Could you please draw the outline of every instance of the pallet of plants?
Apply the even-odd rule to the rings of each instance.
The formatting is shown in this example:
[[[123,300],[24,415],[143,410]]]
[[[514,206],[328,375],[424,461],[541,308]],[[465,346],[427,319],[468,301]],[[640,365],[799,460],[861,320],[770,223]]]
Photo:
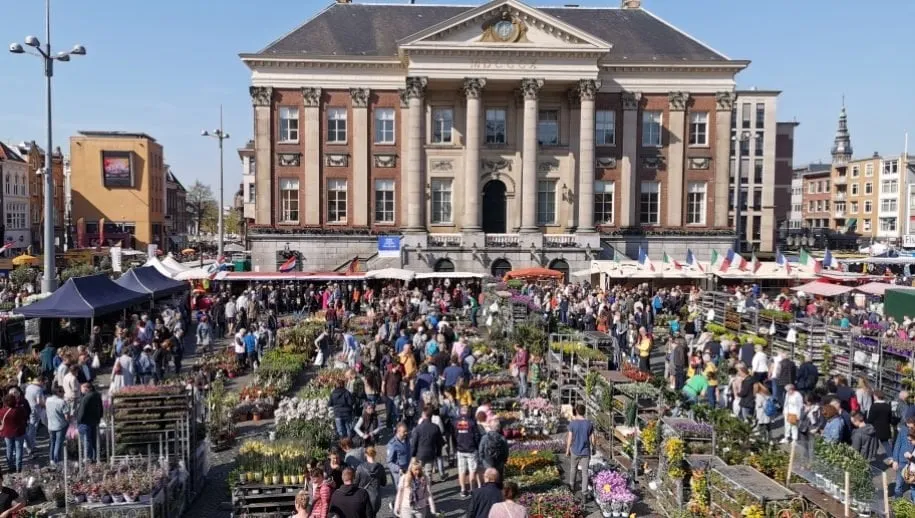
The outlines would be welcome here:
[[[233,379],[239,375],[238,362],[232,348],[226,348],[207,353],[200,356],[196,362],[201,368],[215,376],[218,374],[225,377]]]
[[[236,436],[235,422],[233,418],[234,411],[237,406],[239,398],[237,394],[226,390],[225,385],[220,378],[211,383],[206,399],[207,409],[207,420],[206,425],[208,438],[213,451],[223,451],[229,448],[234,444]]]
[[[688,486],[686,457],[687,453],[684,441],[678,437],[668,437],[663,440],[659,452],[659,461],[655,479],[648,485],[656,492],[656,500],[659,504],[662,511],[668,516],[678,516],[683,509],[687,499],[685,491]]]
[[[167,451],[175,455],[183,455],[196,446],[194,428],[196,424],[193,398],[182,385],[135,385],[122,388],[113,396],[110,417],[110,431],[115,455],[143,455],[152,454],[157,456]]]
[[[487,398],[491,400],[512,396],[517,393],[517,388],[513,379],[508,374],[497,374],[471,380],[468,386],[471,392],[477,400]]]
[[[861,515],[869,515],[877,495],[870,466],[867,460],[851,447],[843,443],[831,443],[816,437],[813,456],[810,466],[812,477],[807,477],[820,494],[835,500],[837,505],[822,505],[818,502],[814,502],[824,508],[844,508],[846,502]],[[845,483],[846,473],[849,479],[849,493],[845,493]],[[810,491],[803,487],[802,492],[807,497]]]
[[[308,469],[317,462],[307,457],[302,444],[297,441],[285,441],[267,442],[248,440],[241,446],[237,459],[237,468],[230,476],[229,482],[231,487],[233,512],[235,516],[281,515],[288,516],[295,512],[295,499],[297,492],[306,486]]]
[[[309,357],[306,353],[292,352],[277,348],[266,351],[254,375],[254,384],[263,389],[275,389],[278,394],[285,394],[290,390],[298,377],[308,364]]]
[[[688,418],[667,416],[661,418],[663,435],[666,437],[677,437],[683,440],[687,444],[687,448],[691,454],[714,454],[713,450],[714,442],[714,427],[707,423],[700,423]]]
[[[316,352],[316,347],[314,343],[317,338],[326,328],[326,322],[322,319],[305,319],[281,328],[277,330],[276,339],[278,348],[290,352],[305,354],[308,360],[312,360]]]
[[[603,370],[607,369],[608,356],[605,353],[586,344],[578,341],[555,341],[550,344],[550,352],[553,360],[563,364],[571,368],[574,372],[583,377],[587,374],[589,370]]]
[[[522,491],[534,491],[538,492],[547,491],[562,484],[562,479],[558,465],[556,453],[548,450],[519,451],[515,450],[510,452],[505,468],[505,474],[506,480],[512,481],[518,484]]]
[[[233,411],[233,421],[238,422],[242,422],[250,420],[258,421],[272,417],[281,393],[277,387],[269,385],[265,386],[260,385],[255,382],[242,388],[238,394],[238,401]]]
[[[773,508],[782,507],[796,499],[798,495],[794,492],[751,467],[746,465],[726,465],[716,462],[708,465],[706,472],[710,499],[710,509],[713,514],[762,518],[771,514]]]
[[[523,491],[518,503],[527,507],[529,518],[585,518],[585,509],[581,502],[580,496],[572,493],[568,487],[558,486],[552,489],[541,492]]]
[[[602,464],[596,464],[589,467],[591,485],[594,498],[604,517],[628,517],[633,505],[637,499],[634,483],[626,472]]]
[[[144,514],[153,518],[165,518],[170,516],[168,502],[181,498],[179,494],[175,494],[175,489],[180,485],[181,471],[177,463],[138,460],[113,464],[88,464],[70,470],[68,477],[68,496],[71,514],[78,508],[91,513],[103,511],[106,516],[134,516]]]

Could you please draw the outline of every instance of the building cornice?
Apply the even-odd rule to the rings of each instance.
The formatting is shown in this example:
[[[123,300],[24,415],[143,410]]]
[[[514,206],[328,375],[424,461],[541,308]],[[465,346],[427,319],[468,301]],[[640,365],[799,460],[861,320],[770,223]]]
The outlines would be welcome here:
[[[750,61],[721,61],[673,62],[617,62],[599,62],[599,67],[603,70],[613,72],[644,72],[657,73],[688,72],[692,73],[699,72],[723,72],[738,73],[749,66]]]
[[[251,69],[262,68],[398,68],[404,66],[400,58],[393,56],[378,57],[360,56],[317,56],[275,55],[241,54],[242,61]]]

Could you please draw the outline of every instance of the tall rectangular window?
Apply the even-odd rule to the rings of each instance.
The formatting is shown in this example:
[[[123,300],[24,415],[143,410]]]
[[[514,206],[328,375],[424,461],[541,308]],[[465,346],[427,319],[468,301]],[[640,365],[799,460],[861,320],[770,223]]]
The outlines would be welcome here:
[[[873,205],[871,200],[865,200],[863,210],[865,214],[869,214],[872,213],[873,209]]]
[[[741,106],[741,118],[742,128],[746,129],[751,127],[751,103],[743,103]]]
[[[858,165],[853,165],[852,168],[851,177],[854,178],[858,178],[860,174],[860,169]]]
[[[859,195],[859,185],[858,183],[854,183],[852,184],[851,185],[851,196],[855,196]]]
[[[642,119],[642,147],[661,147],[662,141],[662,112],[658,111],[644,111]]]
[[[431,191],[431,224],[447,224],[452,223],[452,179],[434,178],[430,181]]]
[[[555,180],[539,180],[537,184],[537,219],[538,225],[549,225],[556,223],[556,184]]]
[[[751,232],[752,240],[757,241],[761,240],[761,216],[753,216],[752,221],[753,225],[752,234]]]
[[[596,224],[613,224],[614,218],[614,182],[604,181],[596,181],[594,188],[594,219]]]
[[[754,187],[752,208],[755,210],[761,210],[762,200],[762,187]]]
[[[870,182],[868,182],[864,184],[864,193],[865,195],[869,195],[873,193],[873,184]]]
[[[898,191],[898,180],[883,180],[881,183],[881,192],[885,194],[896,194]]]
[[[247,186],[249,187],[248,200],[249,203],[255,203],[256,201],[256,183],[252,183]]]
[[[873,163],[866,163],[865,166],[865,176],[868,177],[872,177],[874,173],[874,167]]]
[[[895,212],[898,210],[897,199],[882,199],[881,202],[881,206],[880,210],[883,212]]]
[[[279,107],[279,143],[294,143],[298,142],[299,136],[299,122],[298,111],[296,108],[284,107]]]
[[[329,179],[327,185],[327,217],[329,223],[345,223],[347,220],[347,181],[343,179]]]
[[[327,142],[341,144],[347,142],[347,112],[346,108],[329,108],[327,111],[327,125],[328,131]]]
[[[696,225],[704,225],[706,221],[706,182],[689,182],[687,186],[687,206],[686,223]]]
[[[640,223],[643,225],[659,225],[659,217],[660,183],[656,181],[641,181],[640,198]]]
[[[299,181],[296,179],[280,179],[280,187],[281,209],[280,219],[282,223],[299,223]]]
[[[755,127],[761,129],[765,127],[765,103],[756,103],[756,122]]]
[[[555,146],[559,145],[559,110],[540,110],[538,116],[538,124],[537,133],[538,141],[541,146]]]
[[[850,207],[850,213],[855,214],[857,214],[859,205],[857,201],[853,201],[849,203]]]
[[[762,156],[764,151],[764,132],[757,132],[755,138],[755,156]]]
[[[448,144],[452,143],[453,133],[453,127],[454,117],[453,108],[449,107],[438,107],[433,109],[432,114],[432,143],[439,144]]]
[[[898,160],[888,160],[883,162],[883,175],[892,175],[898,173]]]
[[[764,162],[763,159],[756,158],[754,162],[754,183],[759,184],[763,183],[763,166]]]
[[[377,179],[375,182],[375,223],[394,223],[395,219],[395,181],[392,179]]]
[[[375,143],[380,144],[395,144],[395,112],[394,108],[375,108]]]
[[[485,115],[485,131],[486,129],[485,140],[486,144],[495,144],[500,145],[506,143],[507,128],[506,115],[506,110],[503,108],[491,108],[486,110]]]
[[[689,145],[698,146],[704,146],[708,145],[708,112],[695,112],[690,113],[689,134]]]
[[[615,112],[610,110],[596,110],[595,129],[595,144],[599,146],[604,145],[615,145]]]

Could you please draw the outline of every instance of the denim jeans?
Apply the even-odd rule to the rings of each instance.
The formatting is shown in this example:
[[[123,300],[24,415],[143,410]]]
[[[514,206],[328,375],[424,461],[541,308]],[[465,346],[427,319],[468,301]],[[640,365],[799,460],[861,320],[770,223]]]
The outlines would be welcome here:
[[[38,428],[40,424],[40,420],[30,418],[27,424],[26,437],[26,446],[30,451],[34,451],[36,447],[36,439]]]
[[[528,383],[527,382],[527,372],[519,369],[518,378],[518,398],[526,398],[527,396]]]
[[[66,428],[58,431],[49,431],[50,436],[49,445],[49,456],[52,463],[59,463],[63,461],[63,451],[67,429]]]
[[[3,438],[6,446],[6,457],[7,463],[11,471],[16,472],[20,472],[22,468],[23,446],[25,440],[25,436],[22,436],[14,438]]]
[[[97,461],[96,442],[98,435],[98,426],[79,424],[78,429],[83,450],[85,453],[84,458],[93,462]]]
[[[347,438],[351,437],[352,433],[352,424],[351,419],[347,418],[341,418],[335,417],[335,427],[336,431],[340,438]]]
[[[706,392],[708,403],[711,408],[717,408],[717,386],[709,386]]]
[[[388,427],[392,429],[399,421],[400,416],[398,415],[399,399],[399,395],[393,398],[387,397],[384,398],[386,409],[386,419]]]
[[[897,470],[895,482],[894,486],[894,498],[902,498],[906,490],[910,487],[904,480],[902,474],[902,465],[899,470]],[[910,493],[910,498],[915,502],[915,490]]]

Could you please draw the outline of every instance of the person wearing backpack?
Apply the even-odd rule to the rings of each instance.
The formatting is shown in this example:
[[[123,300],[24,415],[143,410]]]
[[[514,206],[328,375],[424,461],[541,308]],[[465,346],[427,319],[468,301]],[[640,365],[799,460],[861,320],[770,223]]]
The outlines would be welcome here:
[[[582,500],[586,498],[587,492],[588,468],[592,452],[594,427],[590,420],[585,418],[586,406],[580,403],[575,406],[573,419],[569,422],[566,446],[566,455],[570,457],[569,482],[570,490],[574,493],[578,471],[581,470],[582,479],[581,486]]]
[[[499,474],[499,480],[503,480],[505,465],[508,459],[509,453],[509,447],[507,441],[501,433],[501,424],[497,418],[486,422],[486,432],[480,440],[479,447],[479,459],[484,469],[494,468]]]
[[[776,400],[762,383],[757,382],[754,386],[756,419],[757,430],[766,442],[770,440],[770,425],[774,416],[778,415],[778,409]]]

